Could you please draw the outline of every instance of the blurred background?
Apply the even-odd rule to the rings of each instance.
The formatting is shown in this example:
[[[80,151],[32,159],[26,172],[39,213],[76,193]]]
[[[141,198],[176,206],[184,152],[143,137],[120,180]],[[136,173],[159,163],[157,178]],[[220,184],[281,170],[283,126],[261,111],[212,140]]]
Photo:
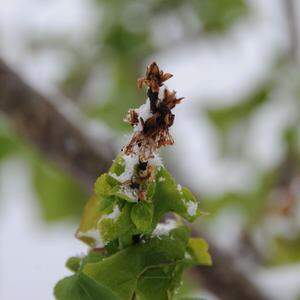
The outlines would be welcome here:
[[[146,65],[155,60],[163,70],[175,75],[166,85],[187,99],[175,109],[176,121],[171,130],[176,144],[162,151],[163,160],[176,179],[191,188],[201,202],[202,209],[208,212],[195,226],[223,253],[231,256],[232,268],[251,283],[251,288],[265,295],[260,299],[300,300],[300,146],[299,142],[300,108],[300,77],[299,62],[300,2],[295,0],[156,0],[143,1],[123,0],[1,0],[0,15],[0,58],[9,68],[0,69],[0,299],[53,299],[52,290],[56,281],[69,273],[63,265],[68,257],[86,251],[86,246],[75,239],[74,235],[83,206],[89,195],[94,172],[80,177],[71,167],[87,157],[78,157],[66,165],[63,158],[47,153],[54,136],[43,130],[44,147],[34,141],[26,126],[20,127],[23,111],[32,90],[40,94],[41,102],[48,102],[100,152],[109,144],[112,150],[101,157],[109,161],[120,148],[130,128],[122,120],[128,108],[140,106],[145,101],[145,91],[137,91],[136,79],[144,75]],[[181,293],[191,296],[199,293],[206,299],[245,299],[242,295],[226,296],[227,291],[215,292],[219,287],[190,274],[186,278]],[[26,84],[18,95],[20,105],[15,101],[8,112],[9,94],[5,92],[11,82],[1,82],[12,69]],[[217,276],[230,277],[225,289],[234,290],[239,283],[227,272]],[[35,105],[36,113],[43,119],[51,118],[53,113]],[[39,130],[33,119],[28,118],[27,124]],[[98,175],[106,168],[99,167]]]

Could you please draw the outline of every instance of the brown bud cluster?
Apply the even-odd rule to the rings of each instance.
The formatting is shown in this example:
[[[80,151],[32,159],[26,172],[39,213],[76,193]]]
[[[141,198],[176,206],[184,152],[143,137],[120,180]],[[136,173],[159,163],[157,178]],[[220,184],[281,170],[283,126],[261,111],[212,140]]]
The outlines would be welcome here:
[[[141,131],[134,132],[130,142],[122,149],[126,155],[135,154],[139,156],[140,161],[147,161],[154,157],[155,152],[162,146],[172,145],[174,142],[172,137],[169,132],[169,129],[173,124],[175,116],[171,111],[175,106],[181,102],[183,98],[176,98],[176,91],[171,91],[165,88],[163,94],[162,99],[159,98],[159,91],[165,81],[173,76],[169,73],[165,73],[161,70],[154,61],[147,69],[146,76],[138,80],[138,86],[141,87],[145,84],[149,87],[147,94],[149,96],[150,104],[150,108],[152,115],[147,120],[143,120],[138,114],[137,110],[130,109],[124,120],[133,126],[137,126],[140,123],[142,127]]]
[[[159,90],[163,83],[164,82],[172,77],[173,75],[169,73],[165,73],[161,70],[159,68],[155,61],[151,64],[147,67],[146,76],[139,79],[138,78],[137,84],[140,89],[145,83],[153,92],[159,92]]]

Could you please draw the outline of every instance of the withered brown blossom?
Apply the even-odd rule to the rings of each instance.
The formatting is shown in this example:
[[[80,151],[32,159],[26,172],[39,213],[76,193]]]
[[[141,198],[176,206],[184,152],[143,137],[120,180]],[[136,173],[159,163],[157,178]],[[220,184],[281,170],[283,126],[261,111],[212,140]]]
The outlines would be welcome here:
[[[156,92],[158,93],[160,88],[166,80],[170,79],[173,75],[169,73],[165,73],[161,70],[159,68],[155,61],[147,67],[146,74],[146,76],[138,79],[137,82],[138,87],[140,88],[145,84],[153,91],[151,92]]]
[[[171,145],[175,142],[169,132],[169,129],[173,124],[175,116],[171,111],[175,106],[181,102],[183,98],[176,98],[176,91],[171,91],[164,87],[161,99],[159,96],[159,90],[164,84],[162,83],[173,76],[169,73],[165,73],[161,70],[159,68],[155,62],[154,62],[147,67],[146,77],[138,79],[138,86],[141,88],[144,83],[148,86],[147,96],[148,95],[150,104],[149,111],[149,116],[144,120],[139,114],[139,109],[130,109],[124,120],[133,126],[135,130],[129,143],[123,148],[123,152],[127,155],[136,154],[141,162],[146,162],[153,157],[158,149],[163,146]]]

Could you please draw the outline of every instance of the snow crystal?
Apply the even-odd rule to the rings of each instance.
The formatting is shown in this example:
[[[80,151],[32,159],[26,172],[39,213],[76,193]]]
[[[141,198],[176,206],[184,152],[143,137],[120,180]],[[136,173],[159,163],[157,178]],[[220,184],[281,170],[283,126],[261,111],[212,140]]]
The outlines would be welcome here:
[[[182,188],[180,184],[177,185],[177,190],[180,192],[182,192]]]
[[[165,181],[165,178],[163,177],[159,177],[158,181],[161,182]]]
[[[197,211],[198,204],[197,203],[192,201],[188,201],[187,204],[187,211],[190,216],[195,216],[195,215]]]
[[[157,154],[155,154],[153,159],[152,157],[149,161],[149,164],[155,166],[160,167],[158,166],[162,166],[163,164],[161,157]]]
[[[166,88],[164,85],[163,87],[161,87],[159,91],[158,97],[161,101],[162,99],[163,101],[164,95]]]
[[[101,248],[102,248],[106,245],[105,244],[103,241],[99,231],[96,229],[91,229],[85,232],[81,232],[80,230],[77,234],[77,237],[80,238],[84,237],[93,239],[95,244],[94,247]]]
[[[138,157],[134,155],[123,155],[124,162],[125,166],[125,168],[124,172],[120,175],[119,176],[115,174],[110,172],[109,175],[117,180],[122,183],[126,181],[130,180],[133,175],[134,171],[134,167],[138,162]]]
[[[165,235],[169,235],[169,232],[173,229],[177,227],[177,224],[175,220],[169,219],[164,223],[158,223],[155,229],[152,234],[153,237],[157,236],[157,237]]]
[[[122,186],[120,192],[122,193],[132,200],[132,202],[138,202],[138,198],[134,189],[133,189],[128,186]]]
[[[113,212],[105,216],[105,218],[114,220],[117,219],[120,214],[120,211],[118,205],[116,205],[113,210]]]
[[[120,213],[120,211],[118,205],[115,205],[113,211],[109,214],[101,216],[99,220],[98,221],[98,225],[102,220],[106,219],[110,219],[114,221],[115,220],[119,217]]]
[[[149,118],[153,116],[153,115],[150,108],[150,101],[151,100],[147,99],[145,104],[141,105],[136,111],[138,115],[138,123],[134,128],[134,132],[141,131],[142,131],[143,128],[141,123],[140,118],[142,118],[145,123]]]

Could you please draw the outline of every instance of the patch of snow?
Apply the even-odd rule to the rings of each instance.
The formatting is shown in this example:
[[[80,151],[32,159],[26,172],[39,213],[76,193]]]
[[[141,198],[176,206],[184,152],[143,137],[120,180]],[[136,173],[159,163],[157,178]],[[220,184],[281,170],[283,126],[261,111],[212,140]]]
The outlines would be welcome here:
[[[195,216],[195,213],[196,215],[198,205],[197,202],[189,201],[187,203],[187,211],[190,216]]]
[[[122,183],[128,181],[126,180],[130,180],[133,175],[134,171],[134,167],[137,163],[138,165],[138,157],[135,155],[123,155],[124,160],[125,168],[124,172],[120,175],[117,175],[111,172],[108,174],[117,180]]]
[[[165,223],[158,223],[155,229],[152,234],[152,237],[158,237],[166,235],[169,235],[169,232],[173,229],[177,227],[177,223],[176,221],[172,219],[168,219]]]
[[[140,118],[142,118],[145,123],[149,118],[153,116],[153,115],[150,109],[150,101],[151,100],[147,99],[145,104],[141,105],[136,111],[138,115],[138,120],[139,120],[138,124],[134,127],[134,132],[141,131],[142,131],[143,128],[141,123]]]
[[[132,200],[132,202],[138,202],[138,198],[135,190],[131,188],[128,186],[121,186],[121,193],[125,194],[126,196]]]
[[[161,100],[163,100],[164,96],[164,93],[167,88],[165,87],[167,86],[162,86],[159,91],[158,98]]]
[[[118,205],[116,205],[113,210],[113,212],[105,216],[105,218],[114,220],[118,218],[120,214],[120,211]]]
[[[180,192],[182,192],[182,188],[180,184],[177,185],[177,190]]]
[[[155,157],[149,160],[149,164],[155,166],[160,167],[158,166],[163,166],[163,163],[161,157],[157,154],[156,154],[153,156]]]

